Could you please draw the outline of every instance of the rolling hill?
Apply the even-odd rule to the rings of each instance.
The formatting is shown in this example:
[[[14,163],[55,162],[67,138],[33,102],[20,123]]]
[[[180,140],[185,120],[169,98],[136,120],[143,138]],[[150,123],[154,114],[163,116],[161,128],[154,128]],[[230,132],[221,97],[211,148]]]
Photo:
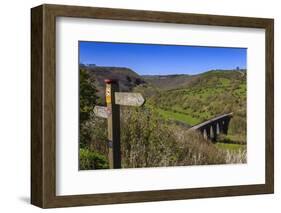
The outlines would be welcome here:
[[[190,77],[193,80],[188,80],[185,86],[180,84],[178,88],[170,89],[165,88],[158,90],[157,94],[154,94],[147,98],[146,104],[158,110],[157,111],[165,120],[181,122],[187,125],[192,126],[207,120],[218,115],[226,113],[233,112],[234,114],[229,130],[230,136],[234,140],[242,142],[245,142],[246,136],[246,72],[233,70],[232,71],[214,70]],[[135,89],[140,91],[144,88],[138,87]]]
[[[183,75],[143,75],[142,78],[148,83],[158,88],[158,89],[165,90],[175,89],[178,88],[185,87],[188,85],[198,77],[194,76],[182,74]]]
[[[132,91],[133,88],[141,84],[145,84],[146,83],[142,77],[132,70],[128,68],[122,67],[114,67],[94,66],[95,65],[88,66],[84,65],[80,65],[80,69],[85,69],[88,73],[90,77],[90,80],[94,82],[98,91],[97,95],[101,98],[102,103],[104,104],[104,96],[105,86],[104,79],[114,79],[118,81],[119,83],[119,90],[125,92]]]

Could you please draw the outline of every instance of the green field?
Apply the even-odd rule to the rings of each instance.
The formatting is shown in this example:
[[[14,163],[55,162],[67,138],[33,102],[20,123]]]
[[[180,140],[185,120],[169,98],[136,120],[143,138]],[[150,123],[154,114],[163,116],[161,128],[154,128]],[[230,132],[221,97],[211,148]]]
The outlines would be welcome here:
[[[169,111],[158,108],[157,109],[157,110],[161,116],[165,119],[169,120],[173,120],[183,122],[189,125],[195,125],[200,122],[200,120],[196,118],[194,118],[190,115],[184,114],[184,113]]]

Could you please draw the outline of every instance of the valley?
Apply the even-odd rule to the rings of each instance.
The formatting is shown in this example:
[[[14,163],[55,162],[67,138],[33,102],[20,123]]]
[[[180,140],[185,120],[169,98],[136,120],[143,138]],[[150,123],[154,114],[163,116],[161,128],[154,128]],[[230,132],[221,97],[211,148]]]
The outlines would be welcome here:
[[[220,135],[214,145],[208,145],[204,150],[212,156],[217,152],[238,153],[244,153],[246,150],[246,81],[247,75],[246,70],[212,70],[194,75],[141,75],[129,68],[92,66],[90,67],[84,66],[79,69],[84,69],[89,76],[89,81],[97,88],[97,104],[101,105],[105,105],[104,94],[104,79],[116,79],[119,83],[120,92],[139,92],[145,97],[146,101],[144,106],[139,109],[128,109],[125,107],[121,107],[121,121],[124,127],[121,132],[121,137],[124,149],[123,154],[128,161],[124,160],[124,167],[152,166],[155,164],[147,165],[147,161],[143,162],[143,158],[147,159],[149,156],[144,157],[141,153],[145,154],[147,151],[141,151],[140,144],[148,148],[151,152],[155,154],[151,147],[156,146],[163,139],[165,149],[174,150],[169,144],[182,142],[172,142],[177,138],[185,137],[186,131],[191,127],[215,117],[226,113],[233,112],[233,117],[229,125],[229,130],[227,135]],[[189,140],[189,149],[191,145],[196,147],[196,153],[205,142],[200,142],[200,147],[195,146],[194,141],[202,140],[193,135],[193,141]],[[141,157],[131,160],[132,150],[135,150]],[[176,154],[167,154],[170,160],[176,158],[178,163],[180,157]],[[99,122],[100,128],[106,128],[106,122],[95,120],[95,122]],[[95,134],[106,135],[104,130],[97,128]],[[163,166],[172,165],[174,164],[170,162],[163,162]],[[185,159],[185,164],[193,164]],[[173,151],[177,153],[182,153],[178,150]],[[212,159],[217,163],[221,161]],[[208,165],[213,163],[209,160]],[[93,149],[101,149],[97,147]],[[104,146],[103,150],[107,150]],[[139,163],[136,159],[140,159]]]

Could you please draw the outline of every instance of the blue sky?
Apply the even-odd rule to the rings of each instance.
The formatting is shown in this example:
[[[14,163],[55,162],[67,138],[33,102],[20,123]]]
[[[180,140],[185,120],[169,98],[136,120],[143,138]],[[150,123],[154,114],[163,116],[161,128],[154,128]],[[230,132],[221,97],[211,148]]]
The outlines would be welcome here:
[[[141,75],[156,75],[179,74],[195,74],[214,69],[234,69],[238,67],[245,69],[246,68],[247,48],[215,47],[186,46],[172,45],[143,44],[123,43],[99,42],[85,41],[79,41],[79,62],[85,64],[95,64],[98,66],[106,66],[127,67],[132,69]]]

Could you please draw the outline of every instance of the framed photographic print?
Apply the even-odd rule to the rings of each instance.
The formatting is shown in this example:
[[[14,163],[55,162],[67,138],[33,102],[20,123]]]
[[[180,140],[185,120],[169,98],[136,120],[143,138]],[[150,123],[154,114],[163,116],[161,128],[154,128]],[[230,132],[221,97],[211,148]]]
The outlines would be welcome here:
[[[31,159],[31,204],[44,208],[184,199],[273,193],[274,189],[274,38],[274,23],[272,19],[147,11],[55,5],[42,5],[31,9],[31,87],[32,124]]]

